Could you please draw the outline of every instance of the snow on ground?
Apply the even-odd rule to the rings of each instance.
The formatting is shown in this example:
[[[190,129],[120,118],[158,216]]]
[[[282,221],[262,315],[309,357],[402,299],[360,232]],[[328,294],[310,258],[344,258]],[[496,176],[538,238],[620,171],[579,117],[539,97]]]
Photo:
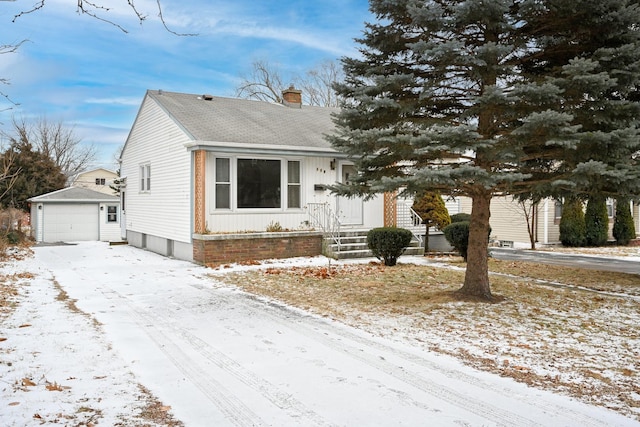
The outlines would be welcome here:
[[[592,247],[568,248],[557,245],[542,246],[537,248],[538,251],[546,251],[558,253],[563,253],[578,254],[588,256],[604,256],[612,258],[617,258],[632,261],[640,261],[640,246],[616,246]]]
[[[491,425],[530,426],[628,426],[640,424],[616,413],[518,383],[510,379],[468,368],[453,358],[433,354],[406,341],[387,339],[226,287],[206,276],[211,270],[130,247],[93,242],[75,245],[34,248],[35,257],[2,263],[0,270],[6,284],[15,284],[17,290],[2,306],[15,305],[10,311],[0,310],[0,426],[63,425],[170,425],[170,418],[153,423],[142,415],[152,398],[140,385],[162,402],[161,408],[188,426],[406,425],[461,426]],[[287,261],[283,264],[327,263],[325,258]]]

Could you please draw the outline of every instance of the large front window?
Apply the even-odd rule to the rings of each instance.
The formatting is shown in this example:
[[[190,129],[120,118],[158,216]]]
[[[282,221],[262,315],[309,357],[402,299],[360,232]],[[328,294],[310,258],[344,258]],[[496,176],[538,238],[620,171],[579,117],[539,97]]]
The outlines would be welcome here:
[[[281,162],[277,160],[245,159],[237,159],[237,208],[279,208],[281,204]]]
[[[289,209],[298,209],[302,207],[301,188],[301,161],[291,160],[244,158],[215,158],[214,167],[214,174],[215,178],[213,199],[216,210],[233,209],[279,209],[285,207]]]

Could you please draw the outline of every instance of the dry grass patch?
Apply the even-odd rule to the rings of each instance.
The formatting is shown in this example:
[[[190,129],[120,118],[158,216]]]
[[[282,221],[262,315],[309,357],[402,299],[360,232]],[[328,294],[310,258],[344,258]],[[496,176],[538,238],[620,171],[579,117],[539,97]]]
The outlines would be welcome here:
[[[640,420],[640,333],[637,327],[640,322],[640,303],[635,296],[618,296],[582,289],[589,288],[636,294],[640,285],[637,276],[507,261],[491,260],[491,270],[502,274],[492,276],[492,291],[502,302],[490,304],[461,300],[455,292],[462,286],[464,272],[460,269],[402,264],[390,268],[379,264],[342,264],[332,267],[308,267],[274,268],[216,275],[216,279],[239,287],[248,292],[267,297],[332,318],[390,339],[413,341],[426,348],[455,356],[476,367],[509,376],[532,385],[572,395],[590,403],[605,406]],[[553,287],[539,280],[556,282]],[[454,257],[454,265],[465,266]]]
[[[582,269],[527,262],[500,260],[491,258],[489,262],[489,268],[491,272],[507,274],[551,282],[603,291],[621,293],[640,296],[640,275]]]

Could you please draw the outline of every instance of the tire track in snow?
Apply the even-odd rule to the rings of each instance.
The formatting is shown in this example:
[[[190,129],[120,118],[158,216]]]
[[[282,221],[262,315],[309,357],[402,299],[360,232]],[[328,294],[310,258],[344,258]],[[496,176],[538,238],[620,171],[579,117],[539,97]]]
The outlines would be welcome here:
[[[464,409],[493,421],[500,425],[544,425],[490,404],[470,400],[468,396],[419,376],[416,370],[412,371],[374,356],[369,356],[363,348],[370,349],[370,353],[387,352],[410,362],[426,367],[450,378],[459,380],[477,388],[483,385],[482,379],[453,370],[444,368],[435,363],[416,355],[359,335],[351,332],[346,328],[337,328],[320,318],[266,299],[243,293],[246,306],[264,315],[285,327],[314,338],[328,347],[348,355],[361,362],[456,406]],[[544,406],[542,411],[550,421],[556,414],[562,419],[568,419],[567,412],[571,413],[571,420],[576,420],[575,425],[596,426],[604,425],[601,421],[592,419],[584,414],[544,401],[536,401]],[[214,297],[220,299],[227,297],[237,303],[232,297],[223,295],[202,283],[210,282],[213,278],[193,273],[193,277],[198,279],[198,284],[188,283],[186,284],[208,292]],[[492,392],[513,398],[504,390],[491,389]],[[178,347],[171,350],[175,358],[181,351]],[[138,280],[143,277],[134,273],[129,279]],[[255,424],[259,425],[262,421],[256,416]],[[166,345],[170,340],[155,341]],[[148,324],[137,323],[146,330]],[[157,329],[158,339],[164,335]],[[250,417],[241,422],[251,423]],[[248,425],[238,421],[235,425]],[[102,286],[108,288],[107,280]],[[351,341],[348,345],[343,341]],[[146,320],[141,316],[140,321]],[[90,279],[95,281],[95,276]]]
[[[132,300],[103,282],[101,292],[106,298],[119,300],[129,308],[128,313],[134,318],[136,323],[180,371],[210,400],[215,404],[234,425],[243,426],[269,425],[223,385],[204,370],[195,368],[196,364],[181,348],[174,344],[170,335],[163,332],[158,325],[173,332],[187,342],[191,347],[206,359],[244,384],[262,395],[275,406],[284,411],[292,418],[303,425],[316,426],[329,426],[326,420],[289,394],[283,392],[270,382],[250,372],[234,361],[185,329],[177,326],[179,323],[174,316],[162,317],[136,304]],[[82,279],[96,281],[72,266],[71,270]],[[61,257],[57,257],[62,262],[66,261]],[[190,309],[184,305],[181,305],[186,310]],[[164,314],[172,312],[168,310]]]
[[[189,382],[196,386],[224,415],[229,422],[236,426],[243,427],[266,425],[264,421],[223,385],[212,377],[203,369],[196,369],[196,363],[165,334],[152,324],[156,319],[144,314],[144,309],[134,306],[130,300],[120,294],[105,283],[101,283],[101,292],[106,298],[114,300],[110,295],[125,303],[129,309],[127,313],[132,316],[135,322],[140,328],[156,345],[182,374],[189,378]],[[95,282],[96,278],[84,274],[74,267],[72,263],[61,257],[56,255],[60,263],[66,263],[77,277],[88,282]],[[57,280],[53,272],[49,270],[52,280]],[[57,282],[64,287],[64,281]]]
[[[417,373],[398,366],[376,356],[372,356],[373,351],[365,351],[348,343],[354,343],[376,351],[390,353],[402,359],[478,388],[492,387],[480,379],[456,370],[446,369],[436,363],[412,353],[386,345],[378,341],[350,332],[347,327],[337,328],[318,317],[308,314],[301,310],[287,306],[273,300],[238,290],[249,301],[257,307],[266,306],[271,309],[261,311],[282,326],[287,327],[307,336],[314,336],[316,340],[335,350],[343,351],[352,357],[436,397],[505,426],[540,426],[545,425],[502,408],[483,402],[477,402],[451,388],[435,382]],[[609,425],[584,414],[546,401],[536,401],[536,407],[551,419],[559,417],[568,418],[577,425],[585,427],[604,427]],[[215,289],[200,285],[190,285],[218,297]],[[493,387],[491,391],[512,399],[513,395]],[[332,338],[336,335],[345,340]]]
[[[128,314],[134,317],[136,323],[145,334],[155,343],[157,348],[164,353],[174,366],[188,378],[190,383],[194,384],[224,415],[233,424],[237,426],[256,426],[265,424],[261,418],[222,384],[214,378],[203,369],[198,369],[196,364],[180,347],[175,344],[170,336],[162,332],[158,327],[153,324],[161,318],[146,315],[141,307],[136,307],[126,298],[113,290],[101,292],[106,296],[110,294],[115,295],[117,299],[121,301],[129,307]]]
[[[162,339],[157,340],[152,338],[164,352],[165,343],[172,343],[171,337],[167,334],[160,332],[160,328],[150,325],[161,325],[183,339],[195,350],[209,361],[247,386],[258,392],[274,405],[285,412],[302,425],[315,426],[331,426],[323,418],[288,393],[282,392],[277,386],[245,369],[238,363],[185,329],[177,326],[179,323],[174,316],[157,316],[151,311],[134,305],[130,299],[112,289],[108,291],[130,307],[133,314],[145,321],[137,323],[149,334],[159,334]],[[246,425],[267,425],[263,420]],[[212,382],[217,384],[216,388],[225,389],[216,381],[211,378]],[[182,309],[189,310],[185,305],[180,305]],[[181,366],[185,364],[178,361]],[[164,314],[171,313],[167,310]],[[150,328],[155,329],[152,333]]]
[[[251,305],[254,311],[260,310],[261,315],[267,316],[273,321],[306,337],[313,337],[315,341],[320,342],[326,347],[339,353],[346,354],[352,358],[407,384],[451,404],[504,426],[543,426],[543,425],[514,413],[484,402],[475,402],[467,395],[462,394],[449,387],[437,383],[423,376],[416,372],[389,362],[381,356],[373,355],[375,350],[379,353],[391,353],[408,361],[407,354],[360,336],[348,332],[343,328],[337,328],[318,318],[254,295],[239,291],[238,296],[244,296],[243,300],[247,305]],[[215,294],[213,289],[200,285],[189,284],[190,286]],[[445,375],[443,370],[436,366],[428,367]],[[359,348],[349,343],[354,342],[365,348]],[[338,335],[338,339],[331,337]]]

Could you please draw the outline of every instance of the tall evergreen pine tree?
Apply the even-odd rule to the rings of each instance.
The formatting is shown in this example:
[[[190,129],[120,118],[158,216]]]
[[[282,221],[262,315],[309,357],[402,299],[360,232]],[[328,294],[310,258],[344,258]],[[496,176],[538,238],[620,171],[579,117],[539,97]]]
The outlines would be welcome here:
[[[640,64],[640,47],[637,28],[640,16],[637,6],[626,1],[574,0],[568,9],[565,0],[370,0],[370,8],[378,21],[367,24],[361,40],[361,58],[343,58],[346,80],[334,88],[347,101],[336,118],[337,132],[329,138],[334,146],[352,156],[361,173],[352,184],[338,187],[339,194],[368,196],[401,188],[410,195],[429,190],[472,198],[467,270],[461,293],[487,299],[492,299],[488,274],[488,236],[491,198],[496,195],[523,194],[551,195],[562,192],[621,191],[639,195],[637,171],[631,164],[630,151],[639,149],[635,127],[638,110],[634,89],[640,81],[636,63]],[[593,162],[584,151],[605,145],[611,148],[608,157]],[[581,10],[582,20],[574,19],[573,12]],[[569,43],[577,35],[578,48]],[[608,7],[588,9],[603,2]]]

